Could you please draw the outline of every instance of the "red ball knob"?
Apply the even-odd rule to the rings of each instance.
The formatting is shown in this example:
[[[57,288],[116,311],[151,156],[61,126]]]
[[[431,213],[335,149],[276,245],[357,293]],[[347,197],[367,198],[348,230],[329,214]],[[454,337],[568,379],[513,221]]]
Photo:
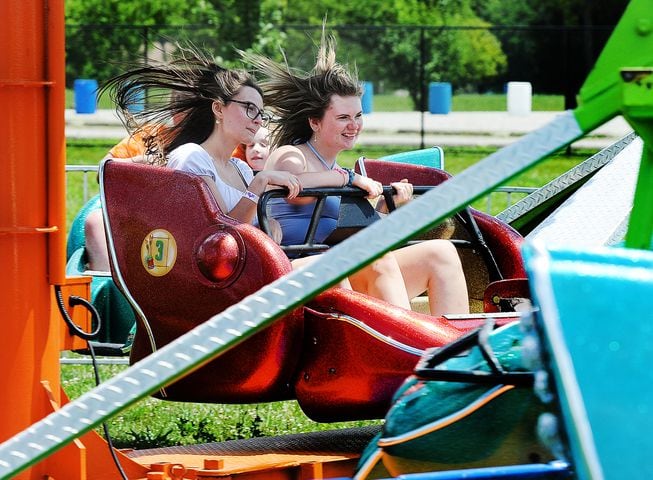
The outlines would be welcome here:
[[[232,234],[226,231],[219,231],[208,236],[199,247],[197,254],[197,260],[199,269],[206,278],[212,281],[219,282],[223,282],[229,279],[237,270],[243,260],[243,253],[240,244]]]

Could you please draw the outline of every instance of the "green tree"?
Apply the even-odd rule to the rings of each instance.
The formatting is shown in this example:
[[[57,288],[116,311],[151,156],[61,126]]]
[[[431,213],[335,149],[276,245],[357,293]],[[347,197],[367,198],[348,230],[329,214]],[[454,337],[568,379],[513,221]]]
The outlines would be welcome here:
[[[514,26],[503,30],[500,36],[504,50],[511,60],[508,69],[508,79],[530,81],[538,92],[565,93],[568,108],[575,106],[575,94],[591,68],[613,28],[621,16],[629,0],[551,0],[544,2],[537,0],[524,0],[520,2],[508,2],[501,0],[473,0],[472,7],[480,17],[495,25]]]
[[[387,88],[402,88],[408,90],[416,107],[424,104],[423,92],[428,81],[450,81],[455,88],[467,89],[472,83],[493,78],[505,69],[506,59],[499,42],[487,28],[489,24],[481,20],[472,9],[470,0],[370,0],[362,2],[343,2],[339,0],[324,0],[318,4],[306,2],[289,2],[288,8],[284,9],[284,22],[290,24],[307,24],[319,26],[326,17],[329,28],[337,32],[340,44],[340,55],[357,65],[360,77]],[[310,66],[311,56],[306,54],[311,42],[302,41],[301,35],[294,34],[286,47],[294,65]],[[470,24],[476,29],[456,30],[447,27]]]
[[[66,0],[67,52],[67,80],[69,87],[74,78],[85,77],[101,80],[109,78],[140,58],[166,59],[174,50],[174,43],[189,41],[213,53],[218,61],[227,66],[242,66],[238,61],[237,49],[253,49],[280,58],[279,47],[285,40],[284,32],[277,27],[283,20],[283,10],[288,7],[284,0],[143,0],[127,2],[123,0]]]
[[[67,47],[67,80],[69,84],[77,77],[92,77],[101,81],[114,75],[139,58],[154,58],[165,59],[174,42],[187,40],[211,50],[219,59],[228,62],[236,57],[235,48],[248,48],[257,40],[261,27],[261,0],[143,0],[135,1],[113,0],[66,0]]]
[[[312,66],[322,23],[326,17],[329,31],[335,31],[341,44],[340,53],[346,62],[357,65],[361,79],[375,82],[378,88],[407,89],[416,106],[424,105],[425,86],[430,81],[450,81],[456,89],[466,89],[481,81],[490,81],[505,69],[506,59],[499,42],[472,8],[471,0],[362,0],[351,2],[324,0],[320,3],[292,0],[142,0],[135,2],[112,0],[67,0],[68,55],[67,64],[68,82],[77,77],[91,77],[102,81],[124,69],[125,65],[138,58],[159,57],[164,60],[176,41],[190,40],[214,53],[217,59],[227,66],[239,65],[236,49],[254,49],[280,60],[280,45],[287,52],[291,65],[307,68]],[[449,27],[470,24],[473,29],[457,30]],[[152,44],[158,45],[159,52],[150,48]]]
[[[116,73],[119,65],[134,60],[135,55],[143,54],[148,32],[147,26],[170,23],[183,19],[191,10],[184,0],[144,0],[137,2],[128,2],[116,0],[67,0],[65,5],[67,29],[67,75],[69,84],[76,77],[106,78]],[[118,29],[115,25],[125,25]]]

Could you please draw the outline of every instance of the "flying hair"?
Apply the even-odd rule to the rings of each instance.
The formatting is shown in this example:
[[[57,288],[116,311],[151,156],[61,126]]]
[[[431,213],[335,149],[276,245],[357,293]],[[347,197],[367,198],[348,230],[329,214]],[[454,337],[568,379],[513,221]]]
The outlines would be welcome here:
[[[182,45],[176,43],[176,51],[171,61],[166,63],[148,61],[137,64],[127,71],[108,80],[101,88],[100,94],[108,92],[124,125],[131,134],[142,133],[147,147],[147,155],[156,163],[165,163],[165,158],[171,150],[184,143],[202,143],[211,133],[215,123],[212,105],[215,100],[226,104],[244,86],[249,86],[262,93],[252,76],[244,70],[222,68],[208,54],[191,43]],[[166,126],[166,129],[155,129],[153,134],[152,125]]]
[[[303,143],[310,139],[312,132],[309,123],[309,118],[322,118],[333,95],[346,96],[362,96],[362,88],[358,80],[356,69],[352,71],[336,61],[336,38],[327,34],[323,25],[322,33],[315,64],[311,71],[306,72],[290,67],[285,52],[281,50],[284,62],[280,63],[257,53],[238,51],[245,62],[252,66],[259,80],[259,84],[263,90],[266,107],[274,112],[276,119],[271,131],[272,144],[277,147],[282,145]]]

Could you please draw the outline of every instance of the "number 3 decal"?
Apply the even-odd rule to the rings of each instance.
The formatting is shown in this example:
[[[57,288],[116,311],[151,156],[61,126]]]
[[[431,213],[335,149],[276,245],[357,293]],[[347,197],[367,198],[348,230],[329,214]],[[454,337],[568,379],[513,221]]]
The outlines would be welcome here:
[[[147,272],[154,276],[162,276],[168,273],[172,268],[176,260],[177,248],[176,242],[173,236],[167,230],[161,229],[156,229],[149,233],[143,241],[141,248],[141,257],[142,263]]]

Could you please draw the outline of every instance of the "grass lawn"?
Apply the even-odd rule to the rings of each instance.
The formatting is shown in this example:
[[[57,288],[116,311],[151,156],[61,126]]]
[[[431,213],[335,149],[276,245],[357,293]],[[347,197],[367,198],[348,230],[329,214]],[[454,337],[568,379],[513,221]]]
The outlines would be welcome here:
[[[98,99],[97,104],[97,108],[102,109],[113,109],[115,108],[110,98],[106,95],[104,95]],[[74,90],[70,89],[66,89],[66,96],[65,105],[67,109],[75,108],[75,97]]]
[[[295,401],[239,405],[205,404],[165,401],[147,397],[111,419],[108,423],[111,438],[116,448],[133,448],[137,449],[224,441],[228,440],[345,428],[373,424],[379,421],[342,422],[326,424],[314,422],[305,416]],[[62,385],[69,397],[74,398],[91,389],[94,385],[92,369],[89,365],[68,365],[62,365],[61,371]],[[128,367],[119,365],[99,365],[100,378],[105,380]]]

